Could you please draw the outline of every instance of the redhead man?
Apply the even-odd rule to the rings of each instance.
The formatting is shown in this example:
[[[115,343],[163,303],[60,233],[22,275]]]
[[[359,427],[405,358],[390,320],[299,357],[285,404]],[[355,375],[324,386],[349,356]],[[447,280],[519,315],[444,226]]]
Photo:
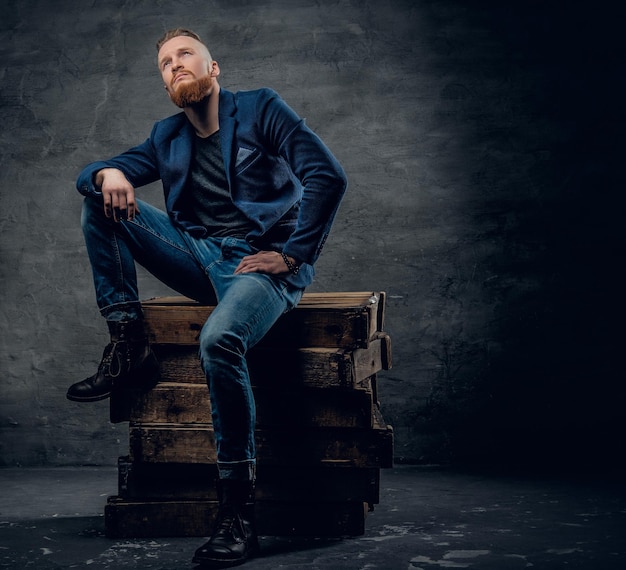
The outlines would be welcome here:
[[[255,407],[246,360],[247,351],[259,341],[281,315],[294,307],[313,278],[315,266],[348,183],[343,170],[326,146],[276,93],[269,89],[233,93],[219,87],[220,67],[198,35],[189,30],[178,28],[167,32],[157,43],[158,65],[168,96],[183,111],[155,124],[147,141],[113,158],[88,164],[78,177],[77,188],[84,198],[82,225],[94,278],[98,306],[112,335],[96,374],[68,388],[67,398],[81,403],[102,400],[123,383],[152,387],[158,380],[158,365],[144,332],[135,265],[139,263],[168,286],[183,295],[216,306],[200,333],[200,363],[208,383],[217,451],[219,514],[211,539],[196,551],[193,561],[206,566],[224,567],[241,564],[259,551],[254,522],[255,444]],[[138,199],[135,189],[160,179],[164,190],[166,213]]]

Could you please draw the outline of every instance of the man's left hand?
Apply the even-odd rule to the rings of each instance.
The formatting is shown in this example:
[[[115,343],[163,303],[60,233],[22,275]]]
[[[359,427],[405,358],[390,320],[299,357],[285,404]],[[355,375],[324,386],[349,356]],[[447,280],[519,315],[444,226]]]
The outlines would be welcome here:
[[[243,257],[239,265],[235,270],[235,274],[252,273],[263,273],[275,275],[286,274],[289,270],[284,261],[280,253],[273,251],[261,251],[253,255]]]

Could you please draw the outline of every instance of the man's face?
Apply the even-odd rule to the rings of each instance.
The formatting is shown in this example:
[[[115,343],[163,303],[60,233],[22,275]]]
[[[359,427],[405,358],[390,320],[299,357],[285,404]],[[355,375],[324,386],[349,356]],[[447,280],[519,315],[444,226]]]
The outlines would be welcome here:
[[[219,75],[219,69],[217,62],[211,61],[207,48],[201,43],[193,38],[185,36],[178,36],[164,43],[158,53],[158,64],[165,87],[173,102],[180,107],[185,107],[201,101],[209,95],[217,83],[216,80]]]

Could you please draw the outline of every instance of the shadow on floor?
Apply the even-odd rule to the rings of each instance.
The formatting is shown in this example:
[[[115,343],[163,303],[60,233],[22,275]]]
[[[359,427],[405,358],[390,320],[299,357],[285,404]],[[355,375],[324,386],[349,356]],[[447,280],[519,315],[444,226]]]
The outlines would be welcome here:
[[[523,568],[548,569],[557,568],[603,570],[622,570],[626,565],[626,489],[621,479],[542,477],[488,474],[409,466],[402,466],[381,472],[381,502],[368,517],[365,536],[347,539],[285,538],[261,537],[262,556],[244,565],[251,569],[347,569],[434,570],[438,568],[459,568],[505,570]],[[195,549],[203,543],[203,538],[113,539],[105,538],[103,509],[107,496],[116,493],[116,469],[108,468],[0,469],[0,479],[4,498],[0,504],[0,568],[23,569],[132,569],[173,570],[198,568],[189,561]]]

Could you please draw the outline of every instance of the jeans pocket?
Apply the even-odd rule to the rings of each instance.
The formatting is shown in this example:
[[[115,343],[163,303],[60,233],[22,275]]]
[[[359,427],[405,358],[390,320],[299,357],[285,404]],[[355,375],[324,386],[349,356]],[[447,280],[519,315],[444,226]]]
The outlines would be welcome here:
[[[245,239],[228,237],[223,239],[221,245],[221,256],[224,261],[231,261],[235,259],[239,260],[245,256],[254,254],[256,251]]]

